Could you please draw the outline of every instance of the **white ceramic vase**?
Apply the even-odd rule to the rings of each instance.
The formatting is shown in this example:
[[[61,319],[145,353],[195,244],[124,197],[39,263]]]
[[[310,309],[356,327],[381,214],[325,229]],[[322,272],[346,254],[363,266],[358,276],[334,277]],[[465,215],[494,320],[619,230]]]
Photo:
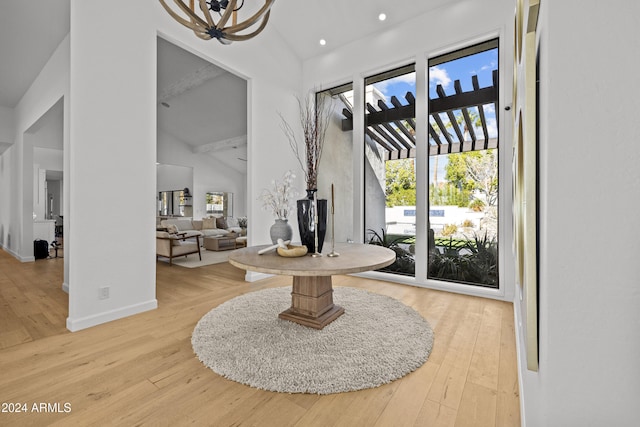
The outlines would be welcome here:
[[[284,241],[291,240],[293,232],[291,227],[288,223],[288,219],[275,219],[275,223],[271,226],[270,231],[270,236],[273,244],[277,244],[278,239],[282,239]]]

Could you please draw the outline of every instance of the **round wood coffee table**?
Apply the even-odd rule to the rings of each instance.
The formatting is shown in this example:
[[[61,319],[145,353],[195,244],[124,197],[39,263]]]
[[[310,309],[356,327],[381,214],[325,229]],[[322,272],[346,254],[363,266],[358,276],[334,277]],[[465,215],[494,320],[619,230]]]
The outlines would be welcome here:
[[[292,321],[312,328],[321,329],[344,313],[343,308],[333,303],[332,275],[355,273],[378,269],[392,264],[395,260],[395,252],[382,246],[359,244],[344,244],[335,244],[335,250],[341,255],[337,257],[329,257],[325,254],[320,257],[305,256],[296,258],[281,257],[274,251],[261,255],[257,252],[267,246],[256,246],[235,250],[229,257],[229,262],[236,267],[246,270],[272,274],[293,276],[292,303],[290,308],[279,314],[280,318]]]

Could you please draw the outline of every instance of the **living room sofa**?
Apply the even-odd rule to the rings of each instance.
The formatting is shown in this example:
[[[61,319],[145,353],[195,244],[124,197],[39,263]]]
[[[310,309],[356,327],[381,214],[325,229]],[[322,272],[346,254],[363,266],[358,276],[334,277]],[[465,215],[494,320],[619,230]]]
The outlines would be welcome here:
[[[179,218],[162,219],[160,223],[161,227],[171,233],[184,232],[200,232],[203,237],[214,237],[225,236],[231,233],[243,234],[243,229],[238,226],[237,219],[217,217],[211,217],[198,220]]]

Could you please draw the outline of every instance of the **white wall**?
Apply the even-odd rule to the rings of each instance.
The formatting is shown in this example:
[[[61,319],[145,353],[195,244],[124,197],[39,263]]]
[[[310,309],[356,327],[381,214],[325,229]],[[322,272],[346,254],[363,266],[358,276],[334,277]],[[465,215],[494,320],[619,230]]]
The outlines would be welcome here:
[[[70,257],[69,310],[67,326],[71,331],[156,307],[155,290],[155,255],[152,243],[155,235],[155,156],[156,41],[152,17],[145,2],[112,1],[108,4],[71,0],[71,43],[70,74],[71,78],[70,141],[71,167],[70,208],[72,245],[68,251],[65,240],[65,257]],[[101,287],[110,287],[110,297],[100,301],[99,292]],[[114,234],[127,236],[126,244],[113,243]],[[113,242],[101,245],[95,242]]]
[[[189,188],[193,197],[193,218],[198,219],[206,216],[205,193],[218,191],[231,192],[234,196],[234,211],[233,216],[237,217],[246,215],[246,175],[234,170],[207,153],[196,154],[187,144],[165,133],[158,133],[158,163],[193,167],[193,182]],[[169,187],[163,190],[171,190]],[[171,188],[174,190],[179,188]]]
[[[0,106],[0,154],[9,147],[13,143],[14,139],[14,119],[14,110],[11,108]]]
[[[193,168],[194,167],[162,163],[157,165],[157,193],[163,191],[171,191],[182,190],[186,187],[191,192],[193,189]]]
[[[0,116],[4,116],[3,126],[9,126],[14,132],[11,138],[14,144],[2,154],[2,191],[3,205],[0,209],[0,239],[4,249],[22,261],[33,261],[33,227],[32,223],[33,203],[33,144],[36,137],[27,131],[60,100],[69,97],[69,38],[67,37],[60,44],[36,79],[11,113],[7,114],[6,110],[0,111]],[[68,144],[68,119],[65,117],[64,130],[64,144]],[[68,276],[68,260],[65,258],[65,281]],[[14,123],[7,125],[6,116],[11,116]],[[65,111],[69,106],[65,103]]]
[[[503,171],[501,175],[500,212],[501,224],[499,244],[501,248],[499,264],[502,289],[496,290],[426,280],[426,263],[417,263],[416,277],[412,284],[512,301],[514,294],[514,281],[513,256],[510,251],[512,234],[511,215],[511,115],[501,108],[510,102],[513,51],[512,44],[514,1],[510,0],[488,0],[480,1],[466,0],[442,7],[424,15],[418,16],[389,31],[381,31],[362,40],[350,43],[326,54],[306,60],[303,65],[304,77],[303,90],[324,89],[349,82],[354,82],[354,152],[353,179],[354,209],[353,215],[354,237],[364,238],[363,211],[364,188],[362,159],[364,151],[361,141],[364,137],[362,129],[364,121],[364,91],[358,88],[364,78],[408,63],[416,63],[417,85],[417,95],[426,87],[420,76],[426,76],[426,62],[427,58],[500,36],[501,40],[500,61],[500,109],[497,113],[500,126],[501,143],[500,158]],[[427,228],[423,222],[417,225],[416,257],[423,258],[427,257]],[[416,164],[417,181],[428,182],[426,162],[419,158]],[[416,208],[426,218],[426,196],[419,194]],[[416,114],[418,121],[426,123],[426,118],[421,121],[419,114],[427,115],[424,105],[417,105]],[[340,174],[335,168],[319,169],[319,176],[326,174]],[[426,126],[417,130],[417,136],[426,134]],[[397,278],[405,282],[407,278]]]
[[[334,110],[327,130],[323,152],[319,166],[319,171],[332,170],[330,174],[326,173],[318,175],[318,197],[328,199],[328,222],[324,248],[330,248],[331,237],[331,185],[334,184],[335,220],[335,242],[345,242],[349,239],[353,240],[353,175],[352,164],[353,140],[351,131],[345,132],[341,131],[342,110],[343,106],[341,102],[336,100],[334,106]],[[298,168],[293,170],[296,175],[301,176],[302,172]],[[299,233],[296,229],[293,234],[299,238]],[[306,194],[300,191],[301,198]]]
[[[267,29],[257,39],[224,47],[215,41],[204,42],[172,19],[157,2],[146,1],[135,4],[124,0],[102,3],[71,0],[71,131],[70,164],[71,234],[70,305],[67,328],[76,330],[155,307],[155,246],[154,231],[156,207],[156,37],[158,33],[172,42],[248,79],[249,116],[248,139],[249,175],[247,183],[241,183],[251,191],[282,171],[282,155],[270,142],[282,138],[274,105],[284,98],[300,92],[301,66],[279,37]],[[268,228],[274,219],[265,217],[248,196],[247,215],[251,217],[249,243],[268,243]],[[112,240],[112,227],[96,227],[96,224],[117,224],[118,233],[129,236],[126,243],[115,252],[110,245],[95,245],[96,241]],[[119,199],[118,209],[102,209],[96,215],[96,208],[115,198]],[[110,287],[110,299],[97,299],[100,287]],[[264,235],[250,232],[252,228],[266,231]],[[194,182],[194,195],[201,192]],[[159,156],[157,161],[171,163]],[[296,111],[284,111],[290,117]],[[112,31],[116,22],[118,31]],[[65,224],[65,251],[67,231]]]
[[[35,163],[39,164],[40,168],[47,170],[58,171],[63,171],[63,151],[55,149],[43,148],[36,146],[33,148],[34,152],[33,158]]]
[[[256,195],[263,185],[295,165],[278,124],[276,106],[284,105],[280,112],[289,119],[297,117],[293,96],[301,93],[301,65],[280,37],[268,28],[255,40],[224,47],[215,41],[204,42],[174,21],[157,2],[130,3],[123,0],[101,4],[71,0],[71,36],[64,40],[13,112],[2,110],[2,133],[13,118],[14,146],[5,150],[0,159],[0,172],[3,203],[0,209],[0,242],[5,249],[24,261],[32,260],[32,142],[24,142],[24,133],[58,101],[64,100],[64,151],[65,235],[65,287],[70,291],[68,329],[76,330],[156,307],[154,233],[156,202],[156,130],[155,115],[156,37],[158,33],[181,46],[248,79],[249,124],[248,129],[248,179],[239,186]],[[250,217],[249,244],[269,243],[268,230],[274,219],[263,213],[253,196],[245,196],[244,213]],[[118,224],[118,233],[134,236],[117,253],[108,245],[96,245],[95,241],[108,241],[113,235],[113,229],[95,224]],[[99,287],[110,286],[110,299],[98,300]],[[103,209],[104,201],[118,199],[118,210],[110,206]],[[242,206],[242,197],[237,197],[234,206]],[[205,192],[210,189],[204,183],[201,192]],[[122,15],[124,8],[132,12]],[[112,31],[116,22],[119,31]]]
[[[527,426],[636,426],[640,417],[640,339],[640,293],[638,285],[637,215],[621,213],[638,212],[640,188],[640,129],[636,126],[640,89],[637,72],[640,32],[635,22],[640,10],[638,3],[625,3],[625,7],[612,7],[612,3],[590,2],[587,8],[583,2],[575,1],[541,2],[540,27],[540,87],[540,289],[539,298],[540,344],[539,373],[522,371]],[[615,214],[615,221],[603,220]]]

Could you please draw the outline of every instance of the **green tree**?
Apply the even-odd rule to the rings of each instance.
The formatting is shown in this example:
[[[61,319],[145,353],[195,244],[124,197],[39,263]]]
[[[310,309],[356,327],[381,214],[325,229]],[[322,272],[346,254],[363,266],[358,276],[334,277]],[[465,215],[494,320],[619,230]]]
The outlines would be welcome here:
[[[386,175],[385,189],[387,198],[386,207],[401,206],[415,206],[416,202],[416,182],[414,162],[413,159],[401,159],[399,160],[387,161],[385,164],[385,171]]]
[[[477,190],[485,196],[487,205],[493,206],[497,203],[498,181],[497,154],[495,149],[451,154],[445,170],[445,177],[447,181],[462,190],[466,190],[470,192]]]
[[[448,162],[445,168],[445,180],[460,189],[465,189],[471,191],[473,190],[475,186],[473,182],[468,179],[467,170],[465,158],[468,156],[476,156],[480,153],[476,151],[474,152],[460,153],[456,153],[448,155]]]
[[[484,195],[488,206],[494,206],[497,204],[498,192],[498,179],[497,156],[497,151],[494,149],[491,150],[481,151],[479,156],[467,156],[465,160],[468,179],[474,183],[474,187]]]
[[[458,187],[451,183],[447,182],[447,183],[430,184],[430,189],[429,198],[431,205],[456,206],[464,207],[469,205],[470,199],[470,191],[465,189],[461,191]]]

